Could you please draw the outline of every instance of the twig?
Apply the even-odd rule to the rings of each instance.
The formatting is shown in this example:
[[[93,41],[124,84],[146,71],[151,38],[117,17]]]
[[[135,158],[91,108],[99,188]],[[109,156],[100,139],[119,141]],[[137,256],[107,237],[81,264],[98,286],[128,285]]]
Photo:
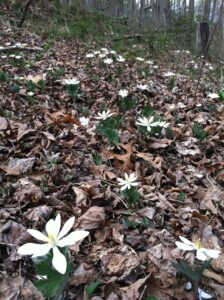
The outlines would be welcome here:
[[[44,49],[40,47],[28,47],[16,45],[12,45],[14,46],[10,46],[4,47],[0,46],[0,52],[11,50],[22,50],[34,52],[35,51],[43,51]]]

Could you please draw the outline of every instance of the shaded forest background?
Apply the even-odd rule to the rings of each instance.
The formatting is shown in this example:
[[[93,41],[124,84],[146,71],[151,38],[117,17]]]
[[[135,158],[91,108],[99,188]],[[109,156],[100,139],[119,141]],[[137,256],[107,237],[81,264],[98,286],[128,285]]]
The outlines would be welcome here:
[[[37,32],[41,33],[45,36],[59,39],[64,38],[77,38],[82,39],[87,42],[98,42],[103,43],[106,41],[115,44],[114,46],[120,48],[124,51],[128,46],[132,47],[136,41],[143,46],[143,51],[148,51],[152,54],[164,53],[168,50],[179,49],[187,49],[194,52],[197,51],[200,55],[200,41],[197,37],[198,26],[200,22],[205,21],[209,23],[210,29],[210,39],[215,26],[216,28],[210,49],[209,58],[214,61],[218,61],[224,57],[224,18],[223,14],[224,6],[224,0],[128,0],[70,0],[34,1],[30,0],[26,1],[10,0],[12,1],[3,1],[11,11],[13,19],[16,16],[19,20],[23,15],[28,3],[28,8],[26,16],[26,21],[23,26],[36,28]]]

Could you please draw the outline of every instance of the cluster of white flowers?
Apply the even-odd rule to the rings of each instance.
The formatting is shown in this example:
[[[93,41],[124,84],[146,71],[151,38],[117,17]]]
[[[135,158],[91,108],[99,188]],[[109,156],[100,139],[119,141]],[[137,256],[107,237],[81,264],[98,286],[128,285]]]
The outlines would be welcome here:
[[[208,94],[208,97],[212,99],[218,99],[219,97],[220,96],[216,93],[212,93]]]
[[[138,61],[142,61],[140,62],[144,61],[144,58],[140,57],[136,57],[137,62]]]
[[[119,62],[125,62],[125,58],[121,55],[118,55],[116,51],[114,50],[109,50],[106,48],[101,48],[99,52],[99,50],[97,50],[92,53],[88,53],[86,54],[86,58],[91,59],[95,57],[95,56],[99,56],[99,58],[104,58],[104,63],[109,65],[113,63],[113,59],[109,57],[106,56],[111,55],[115,56],[114,58]]]
[[[70,79],[65,79],[64,81],[65,85],[76,85],[80,84],[80,82],[77,78],[74,78]]]

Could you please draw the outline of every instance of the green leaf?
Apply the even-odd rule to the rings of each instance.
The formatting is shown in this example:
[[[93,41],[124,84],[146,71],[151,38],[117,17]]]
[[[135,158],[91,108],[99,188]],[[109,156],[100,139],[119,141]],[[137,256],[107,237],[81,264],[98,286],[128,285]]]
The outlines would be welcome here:
[[[120,107],[122,111],[126,111],[133,108],[135,105],[135,99],[132,97],[126,97],[120,101],[119,104]]]
[[[53,254],[51,250],[47,255],[35,258],[33,258],[33,260],[35,267],[36,273],[40,276],[47,276],[47,279],[40,279],[38,280],[34,283],[38,290],[42,293],[44,297],[57,299],[60,295],[65,287],[68,281],[68,277],[69,273],[73,271],[73,267],[71,263],[69,261],[66,272],[65,274],[61,274],[54,269],[53,270],[52,263]],[[68,261],[67,248],[63,248],[62,251]]]
[[[181,261],[178,263],[173,262],[172,264],[173,266],[179,273],[183,274],[188,277],[194,281],[199,281],[200,278],[204,270],[210,267],[211,265],[211,260],[209,261],[205,261],[201,266],[195,267],[190,265],[186,262],[185,261]]]
[[[11,88],[10,88],[13,93],[19,93],[20,89],[20,86],[19,85],[15,83],[15,84],[12,85]]]
[[[132,186],[130,189],[127,189],[122,192],[122,195],[126,198],[129,205],[134,208],[137,206],[140,196],[140,195],[136,189],[136,188]]]
[[[158,300],[158,298],[154,296],[150,296],[145,299],[147,300]]]
[[[129,229],[134,229],[139,228],[141,224],[138,222],[134,221],[130,221],[127,216],[124,216],[122,220],[123,222],[124,228]]]
[[[185,194],[182,190],[181,192],[179,192],[178,196],[178,200],[184,202],[185,198]]]
[[[96,290],[102,283],[101,281],[98,281],[94,282],[89,285],[85,288],[85,291],[88,297],[90,298]]]
[[[192,127],[194,135],[197,139],[201,141],[206,138],[206,134],[204,130],[201,125],[200,125],[197,123],[193,124],[193,127]]]
[[[218,95],[219,95],[220,100],[223,101],[224,101],[224,90],[221,90]]]
[[[154,112],[154,111],[153,107],[149,104],[150,105],[145,106],[142,112],[142,115],[146,117],[147,117],[151,116]]]

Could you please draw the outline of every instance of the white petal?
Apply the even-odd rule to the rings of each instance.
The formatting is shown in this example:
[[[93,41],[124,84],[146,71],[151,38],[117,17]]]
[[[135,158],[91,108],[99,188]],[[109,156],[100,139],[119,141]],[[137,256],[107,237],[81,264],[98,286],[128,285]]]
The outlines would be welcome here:
[[[198,288],[198,292],[200,300],[201,299],[210,299],[213,297],[211,295],[203,291],[202,289]]]
[[[210,249],[206,249],[202,248],[203,250],[203,251],[208,258],[212,258],[214,259],[218,258],[218,255],[219,257],[221,251],[217,250]]]
[[[126,184],[126,181],[125,180],[121,178],[117,178],[118,182],[119,181],[118,185],[122,185]]]
[[[124,174],[125,179],[126,183],[129,179],[129,177],[127,173]]]
[[[29,234],[36,238],[36,239],[46,242],[48,241],[48,237],[44,235],[44,234],[37,230],[31,229],[26,230],[30,233]]]
[[[58,236],[58,238],[59,240],[67,234],[71,229],[74,223],[75,219],[75,217],[71,217],[70,219],[66,221],[63,227]]]
[[[133,182],[132,181],[131,186],[138,186],[138,182]]]
[[[180,239],[184,244],[194,246],[194,244],[189,240],[182,236],[179,236]]]
[[[58,234],[60,229],[61,223],[61,219],[60,214],[58,214],[55,220],[51,219],[47,222],[46,226],[46,230],[48,235],[50,234],[54,234],[56,237]]]
[[[186,251],[190,251],[195,250],[194,246],[183,244],[185,243],[180,242],[176,241],[178,242],[175,242],[176,246],[182,250]]]
[[[121,191],[123,191],[128,188],[128,184],[126,184],[121,187]]]
[[[134,173],[131,173],[129,177],[129,181],[134,181],[138,178],[137,177],[136,178]]]
[[[204,261],[208,259],[208,257],[204,254],[203,249],[202,247],[201,249],[197,250],[196,256],[198,260]]]
[[[62,247],[72,245],[76,243],[76,242],[81,240],[85,238],[85,237],[89,235],[89,232],[87,231],[82,230],[79,230],[75,231],[71,233],[66,237],[60,240],[57,244],[57,246]]]
[[[47,254],[51,248],[51,245],[47,243],[45,244],[39,244],[31,243],[27,243],[20,247],[19,246],[18,253],[21,255],[33,255],[33,257],[43,256]]]
[[[65,256],[61,253],[57,247],[54,247],[53,250],[53,258],[52,263],[54,267],[59,273],[64,274],[65,274],[67,266],[67,262]]]

